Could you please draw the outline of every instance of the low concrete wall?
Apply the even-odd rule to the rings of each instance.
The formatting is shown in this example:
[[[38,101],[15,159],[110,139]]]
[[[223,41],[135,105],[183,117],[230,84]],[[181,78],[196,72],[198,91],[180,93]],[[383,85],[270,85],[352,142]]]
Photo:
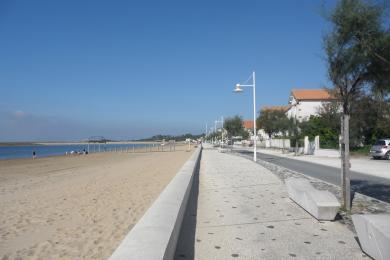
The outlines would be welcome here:
[[[146,213],[126,236],[119,246],[114,252],[109,259],[114,260],[134,259],[141,260],[150,260],[173,259],[176,248],[177,241],[182,223],[192,185],[193,177],[198,167],[201,155],[201,147],[198,147],[193,154],[163,191]]]
[[[290,148],[290,139],[268,139],[266,140],[258,141],[257,144],[258,147],[267,148],[277,148],[286,149]]]

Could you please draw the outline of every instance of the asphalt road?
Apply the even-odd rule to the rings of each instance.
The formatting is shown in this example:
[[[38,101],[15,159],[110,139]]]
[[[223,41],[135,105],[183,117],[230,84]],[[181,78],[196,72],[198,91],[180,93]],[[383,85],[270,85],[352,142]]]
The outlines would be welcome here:
[[[283,157],[261,153],[257,153],[259,159],[272,163],[297,172],[340,186],[341,184],[341,174],[340,169],[328,166]],[[390,203],[390,180],[388,179],[378,177],[351,171],[351,188],[352,192],[358,192],[365,195]],[[245,154],[252,154],[252,152],[241,150],[237,152]]]

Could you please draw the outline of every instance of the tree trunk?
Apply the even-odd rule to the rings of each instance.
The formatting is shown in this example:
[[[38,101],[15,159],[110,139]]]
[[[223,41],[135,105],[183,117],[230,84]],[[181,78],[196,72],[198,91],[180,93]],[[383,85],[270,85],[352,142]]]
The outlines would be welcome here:
[[[342,179],[341,179],[343,198],[343,205],[347,211],[351,211],[351,203],[350,180],[350,164],[349,141],[349,114],[343,114],[341,118],[341,173]]]

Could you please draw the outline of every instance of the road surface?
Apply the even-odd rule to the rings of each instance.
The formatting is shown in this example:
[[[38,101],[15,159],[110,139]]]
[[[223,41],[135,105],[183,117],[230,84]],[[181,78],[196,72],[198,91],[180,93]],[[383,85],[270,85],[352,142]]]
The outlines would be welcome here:
[[[309,176],[320,179],[333,184],[340,186],[341,180],[341,174],[339,168],[298,160],[296,160],[279,156],[261,153],[257,153],[257,158],[283,167]],[[390,203],[390,179],[383,178],[351,171],[351,190],[354,192],[358,192],[365,195]],[[234,150],[243,154],[253,155],[252,152],[243,150]]]

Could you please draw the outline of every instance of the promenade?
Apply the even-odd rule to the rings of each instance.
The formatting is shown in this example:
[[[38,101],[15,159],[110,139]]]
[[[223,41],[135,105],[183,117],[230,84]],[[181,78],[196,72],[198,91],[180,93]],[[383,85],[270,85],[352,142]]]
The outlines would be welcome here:
[[[278,178],[265,168],[247,159],[230,154],[220,153],[216,150],[207,148],[203,150],[199,175],[195,177],[194,183],[176,251],[175,259],[358,259],[367,258],[362,252],[354,237],[354,233],[344,225],[338,222],[319,222],[288,198],[285,185]]]

